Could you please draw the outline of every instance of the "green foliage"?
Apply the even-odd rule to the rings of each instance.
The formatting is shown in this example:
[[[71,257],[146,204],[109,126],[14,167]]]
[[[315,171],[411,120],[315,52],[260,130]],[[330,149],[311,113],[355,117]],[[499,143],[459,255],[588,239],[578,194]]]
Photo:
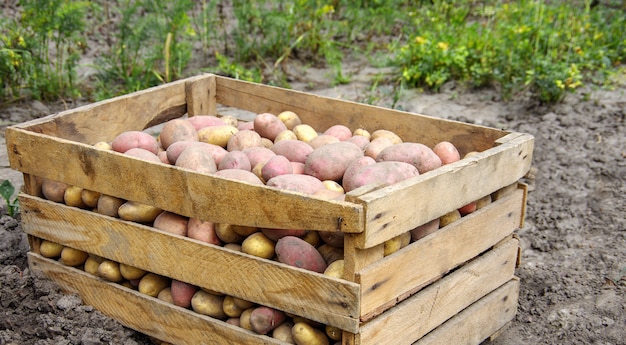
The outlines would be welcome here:
[[[21,89],[27,84],[34,65],[32,56],[24,38],[26,34],[22,27],[18,25],[14,19],[0,19],[0,86],[0,101],[16,99],[20,97]]]
[[[0,195],[5,201],[7,205],[7,211],[10,217],[14,217],[19,210],[19,206],[18,199],[13,197],[15,192],[15,188],[11,181],[7,180],[3,180],[0,186]]]

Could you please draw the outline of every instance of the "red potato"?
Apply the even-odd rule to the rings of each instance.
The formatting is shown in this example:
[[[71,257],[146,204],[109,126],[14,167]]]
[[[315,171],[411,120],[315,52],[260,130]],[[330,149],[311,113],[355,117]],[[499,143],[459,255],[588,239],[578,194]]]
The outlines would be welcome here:
[[[180,154],[187,148],[191,146],[195,146],[200,148],[210,153],[214,160],[216,165],[220,163],[223,158],[228,152],[224,148],[217,145],[201,142],[180,141],[182,142],[176,142],[169,146],[166,151],[168,160],[171,164],[175,164]]]
[[[170,233],[175,234],[182,236],[187,236],[188,218],[184,216],[173,213],[167,211],[163,211],[154,219],[153,227]]]
[[[378,154],[383,150],[388,147],[393,145],[393,141],[386,137],[382,137],[371,140],[370,142],[365,148],[364,154],[374,159],[377,159]]]
[[[358,146],[361,150],[365,152],[365,150],[369,144],[370,142],[369,138],[359,135],[355,135],[357,136],[353,136],[345,141],[350,142]]]
[[[252,168],[253,167],[260,163],[264,163],[276,154],[270,149],[262,146],[255,147],[249,147],[241,151],[248,157]]]
[[[254,123],[250,121],[242,121],[238,123],[237,128],[239,131],[248,130],[254,130]]]
[[[290,161],[285,157],[281,155],[276,155],[268,160],[263,166],[261,170],[262,177],[264,181],[268,181],[274,177],[281,175],[289,174],[293,174],[293,169]]]
[[[187,237],[198,240],[204,242],[220,246],[221,242],[215,231],[215,224],[212,222],[201,220],[194,217],[188,218],[187,229]]]
[[[301,162],[290,162],[292,166],[293,174],[304,174],[304,168],[305,164]]]
[[[339,248],[343,248],[344,246],[344,237],[345,237],[343,232],[333,232],[321,231],[320,230],[319,235],[323,242],[333,247]]]
[[[322,273],[327,269],[327,264],[322,256],[315,247],[301,238],[293,236],[286,236],[276,241],[275,251],[279,262],[289,265],[320,273]]]
[[[263,145],[262,137],[257,132],[253,131],[243,130],[245,131],[240,131],[234,134],[228,141],[226,148],[229,151],[243,151],[248,148],[255,147],[262,147]]]
[[[180,141],[198,141],[198,135],[197,131],[192,123],[185,119],[174,119],[165,123],[159,135],[159,137],[161,144],[164,149],[167,149],[172,143]]]
[[[254,129],[261,137],[266,138],[273,141],[279,133],[287,129],[286,125],[275,115],[270,113],[262,113],[257,115],[256,115],[253,121],[254,125]]]
[[[477,202],[474,201],[458,209],[458,210],[462,217],[463,216],[470,214],[477,210]]]
[[[188,283],[173,279],[171,282],[171,292],[173,303],[174,304],[180,307],[186,308],[190,308],[191,304],[191,300],[193,296],[198,289],[198,287]]]
[[[212,154],[202,147],[197,145],[192,145],[183,150],[180,154],[175,163],[175,165],[181,167],[193,170],[198,172],[210,174],[217,172],[217,166]]]
[[[270,229],[264,228],[260,230],[266,237],[276,242],[280,239],[286,236],[291,236],[302,237],[306,234],[306,230],[298,229]]]
[[[316,177],[321,180],[331,180],[338,181],[342,179],[346,169],[352,161],[363,157],[363,153],[359,147],[349,142],[339,142],[322,146],[314,150],[307,158],[305,164],[305,174]]]
[[[130,156],[146,161],[148,161],[158,163],[162,163],[161,159],[155,154],[145,149],[139,148],[132,148],[128,150],[123,154]]]
[[[214,175],[217,176],[235,180],[242,181],[253,184],[260,185],[264,185],[263,181],[256,175],[250,171],[246,170],[238,169],[226,169],[222,170],[218,170]]]
[[[169,159],[167,157],[167,152],[165,151],[159,151],[159,152],[157,155],[161,163],[170,165],[170,163]]]
[[[222,119],[212,115],[197,115],[188,118],[187,121],[191,123],[197,131],[205,127],[214,126],[221,126],[226,125],[226,122]]]
[[[322,134],[330,135],[335,137],[341,141],[344,141],[352,137],[352,131],[351,129],[344,125],[334,125],[330,127]]]
[[[252,167],[247,155],[241,151],[229,151],[223,158],[220,162],[218,166],[218,170],[233,169],[238,169],[242,170],[251,171]]]
[[[438,143],[433,147],[433,151],[440,159],[443,165],[449,164],[460,160],[460,154],[456,147],[451,143],[447,141],[443,141]]]
[[[387,185],[391,185],[396,183],[419,175],[419,171],[411,164],[403,162],[390,161],[388,162],[376,162],[378,163],[363,166],[355,171],[352,175],[346,177],[342,182],[342,184],[346,193],[365,185],[373,183],[377,183]]]
[[[342,182],[351,179],[351,178],[359,168],[364,166],[367,165],[375,164],[376,162],[374,159],[368,156],[365,156],[353,161],[346,169],[343,176],[342,177]],[[345,188],[344,191],[345,193]]]
[[[320,134],[314,138],[309,141],[308,144],[314,149],[328,144],[337,142],[342,141],[337,138],[337,137],[327,134]]]
[[[314,151],[313,147],[307,143],[302,141],[296,140],[282,140],[275,143],[270,149],[277,155],[281,155],[285,157],[290,161],[295,162],[299,162],[304,163],[309,155]]]
[[[412,241],[416,241],[438,230],[440,222],[440,218],[437,218],[433,220],[415,228],[410,231]]]
[[[307,194],[313,194],[322,189],[326,189],[322,181],[310,175],[298,174],[287,174],[283,175],[280,175],[266,181],[267,186],[273,187],[285,190],[289,190]]]
[[[255,308],[250,315],[250,324],[253,331],[259,334],[266,334],[271,331],[285,321],[287,317],[285,313],[276,309],[264,306],[260,306]]]
[[[149,134],[145,132],[139,131],[127,131],[122,133],[115,137],[111,143],[112,149],[117,152],[124,153],[132,148],[141,148],[150,151],[156,155],[159,150],[159,145],[156,138]]]
[[[380,162],[385,161],[395,161],[408,163],[413,165],[416,167],[420,174],[422,174],[435,169],[442,165],[441,159],[427,146],[420,143],[404,142],[406,143],[395,144],[386,148],[379,153],[376,160]]]

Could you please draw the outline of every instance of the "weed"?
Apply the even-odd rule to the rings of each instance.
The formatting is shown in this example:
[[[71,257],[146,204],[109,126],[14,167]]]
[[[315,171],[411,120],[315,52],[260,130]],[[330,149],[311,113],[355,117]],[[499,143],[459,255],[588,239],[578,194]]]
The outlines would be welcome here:
[[[14,217],[19,211],[19,203],[17,197],[13,198],[15,192],[15,188],[13,184],[12,184],[10,180],[3,180],[0,186],[0,195],[5,201],[7,205],[7,211],[10,217]]]

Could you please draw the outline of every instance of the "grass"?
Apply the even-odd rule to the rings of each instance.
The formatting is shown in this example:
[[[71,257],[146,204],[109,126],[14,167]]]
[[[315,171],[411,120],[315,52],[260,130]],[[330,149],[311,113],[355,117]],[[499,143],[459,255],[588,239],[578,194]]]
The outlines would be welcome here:
[[[443,84],[453,81],[475,88],[489,87],[498,89],[504,100],[529,92],[543,102],[557,102],[585,84],[607,86],[626,61],[626,10],[619,1],[604,1],[602,5],[591,8],[591,1],[556,1],[524,0],[509,2],[490,0],[411,1],[407,0],[279,0],[233,1],[230,9],[218,0],[191,1],[118,0],[114,1],[22,0],[20,17],[0,19],[0,75],[2,82],[0,102],[9,102],[25,97],[52,99],[87,96],[97,100],[143,89],[203,71],[208,71],[247,80],[289,87],[289,64],[295,60],[305,65],[329,68],[331,84],[347,83],[351,79],[342,69],[346,60],[366,57],[371,65],[393,67],[395,74],[390,82],[398,88],[423,88],[437,92]],[[80,58],[89,50],[84,33],[88,27],[98,28],[89,34],[100,44],[96,64],[98,74],[90,81],[77,80],[76,72]],[[188,65],[194,58],[207,62],[193,69]],[[371,87],[376,87],[382,80],[376,79]]]

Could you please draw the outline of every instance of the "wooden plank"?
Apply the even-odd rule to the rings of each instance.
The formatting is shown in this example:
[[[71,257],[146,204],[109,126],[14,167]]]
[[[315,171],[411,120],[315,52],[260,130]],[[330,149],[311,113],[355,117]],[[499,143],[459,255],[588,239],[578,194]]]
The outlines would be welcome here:
[[[366,194],[359,197],[366,206],[365,231],[358,236],[357,247],[362,248],[372,247],[478,199],[495,191],[502,187],[515,183],[530,169],[531,164],[534,138],[530,135],[511,134],[510,140],[503,144],[463,160],[447,165],[413,178]]]
[[[492,249],[452,272],[376,318],[362,325],[358,334],[357,344],[366,345],[384,344],[390,339],[394,339],[394,345],[409,344],[422,337],[435,328],[470,305],[508,281],[513,277],[519,243],[514,237],[510,240]],[[432,262],[422,262],[412,267],[427,267]]]
[[[399,251],[360,270],[355,281],[361,284],[362,301],[361,310],[361,318],[367,320],[381,312],[380,307],[393,305],[399,297],[410,293],[412,289],[420,288],[485,251],[513,233],[518,227],[521,214],[524,191],[519,189],[505,197],[440,229],[436,232],[413,243]]]
[[[152,205],[184,216],[195,217],[212,222],[271,228],[296,228],[326,231],[342,231],[348,233],[363,231],[363,206],[342,201],[325,200],[294,192],[232,180],[160,163],[147,162],[115,152],[97,149],[92,146],[35,133],[16,128],[6,132],[6,141],[12,143],[9,158],[12,168],[31,175],[43,177],[125,199]]]
[[[100,141],[109,141],[122,132],[130,130],[141,130],[186,114],[185,79],[170,83],[76,108],[7,128],[7,134],[14,128],[22,128],[37,133],[41,133],[87,144],[94,144]]]
[[[174,344],[196,344],[219,345],[242,344],[274,344],[279,345],[285,343],[267,336],[262,336],[219,320],[196,313],[190,310],[175,306],[114,283],[107,282],[78,269],[65,266],[56,261],[44,258],[31,252],[28,256],[30,269],[37,274],[46,276],[57,284],[65,291],[78,294],[84,303],[91,306],[128,327],[140,332]]]
[[[121,220],[72,207],[21,194],[19,199],[22,209],[23,231],[30,235],[42,238],[172,278],[272,307],[353,332],[358,329],[359,298],[360,290],[358,284],[256,257],[165,232],[151,227]]]
[[[216,115],[217,113],[215,97],[215,76],[211,74],[206,74],[195,77],[188,78],[185,86],[186,92],[187,111],[189,116],[202,115]]]
[[[224,105],[239,108],[257,113],[268,112],[276,114],[286,110],[291,110],[298,114],[303,121],[319,131],[323,131],[333,125],[340,124],[345,125],[352,129],[363,128],[371,132],[378,129],[386,129],[395,132],[405,141],[419,142],[431,147],[443,140],[451,141],[458,148],[462,155],[470,151],[482,151],[491,148],[495,140],[504,136],[507,132],[486,127],[405,112],[327,97],[236,80],[228,78],[216,76],[217,102]]]
[[[477,345],[497,332],[515,317],[519,293],[519,279],[515,278],[509,281],[497,289],[473,304],[419,340],[413,345],[446,345],[450,344],[461,345]]]

